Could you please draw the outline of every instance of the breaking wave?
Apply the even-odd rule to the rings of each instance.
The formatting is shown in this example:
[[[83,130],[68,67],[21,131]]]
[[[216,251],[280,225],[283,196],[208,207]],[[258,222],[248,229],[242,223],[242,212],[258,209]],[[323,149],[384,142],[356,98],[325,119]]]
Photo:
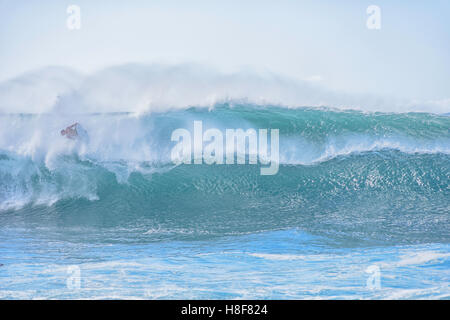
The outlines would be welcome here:
[[[297,227],[314,233],[361,241],[401,242],[448,241],[450,197],[450,117],[423,113],[370,113],[319,108],[284,108],[275,106],[225,103],[209,108],[194,108],[142,114],[129,113],[65,114],[3,114],[0,118],[0,216],[5,217],[11,214],[62,224],[94,226],[121,226],[136,223],[141,234],[148,234],[149,230],[172,230],[164,236],[178,237],[222,235]],[[178,128],[192,129],[193,120],[202,120],[205,129],[247,128],[275,128],[280,130],[280,170],[275,176],[260,176],[259,165],[174,165],[170,160],[170,152],[174,144],[170,139],[172,131]],[[67,140],[59,134],[60,129],[76,121],[81,122],[91,137],[88,144]]]

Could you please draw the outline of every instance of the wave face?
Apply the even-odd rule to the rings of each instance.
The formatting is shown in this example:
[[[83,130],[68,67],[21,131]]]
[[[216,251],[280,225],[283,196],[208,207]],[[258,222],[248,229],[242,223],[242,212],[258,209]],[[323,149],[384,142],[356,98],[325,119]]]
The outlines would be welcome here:
[[[85,241],[96,241],[98,227],[105,231],[101,235],[108,241],[136,241],[168,238],[191,239],[293,228],[343,241],[350,245],[356,243],[449,243],[450,207],[450,117],[423,113],[388,114],[309,108],[292,109],[244,104],[221,104],[209,109],[198,108],[140,115],[120,113],[83,114],[76,117],[52,114],[0,115],[0,222],[6,224],[59,226],[66,238],[72,236],[67,230],[87,229]],[[169,154],[174,144],[170,139],[172,131],[178,128],[192,129],[194,120],[202,120],[204,129],[265,128],[280,129],[280,170],[275,176],[260,176],[259,165],[172,165]],[[89,131],[89,144],[80,144],[61,137],[59,131],[77,120]]]

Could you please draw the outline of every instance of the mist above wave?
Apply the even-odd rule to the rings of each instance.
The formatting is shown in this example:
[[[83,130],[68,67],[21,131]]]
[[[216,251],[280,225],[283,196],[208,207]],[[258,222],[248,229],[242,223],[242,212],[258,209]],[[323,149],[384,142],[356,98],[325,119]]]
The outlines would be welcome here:
[[[450,112],[450,99],[431,101],[409,101],[405,99],[383,98],[373,95],[356,95],[336,92],[323,87],[313,81],[301,81],[269,73],[246,71],[231,73],[223,73],[198,65],[186,64],[170,66],[166,65],[150,65],[129,64],[110,67],[88,75],[83,75],[71,69],[63,67],[49,67],[27,73],[0,84],[0,113],[39,113],[48,112],[64,114],[72,113],[113,112],[125,112],[142,113],[175,109],[183,109],[193,106],[211,107],[219,103],[236,101],[264,105],[270,104],[289,107],[310,106],[324,106],[343,109],[356,109],[370,111],[403,112],[412,111],[441,113]]]

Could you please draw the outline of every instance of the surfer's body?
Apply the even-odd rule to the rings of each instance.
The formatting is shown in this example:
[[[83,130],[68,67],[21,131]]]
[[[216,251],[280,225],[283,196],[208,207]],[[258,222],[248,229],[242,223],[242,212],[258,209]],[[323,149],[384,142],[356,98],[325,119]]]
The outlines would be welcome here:
[[[73,140],[79,139],[87,141],[88,137],[86,130],[77,122],[70,126],[65,129],[61,130],[61,135]]]

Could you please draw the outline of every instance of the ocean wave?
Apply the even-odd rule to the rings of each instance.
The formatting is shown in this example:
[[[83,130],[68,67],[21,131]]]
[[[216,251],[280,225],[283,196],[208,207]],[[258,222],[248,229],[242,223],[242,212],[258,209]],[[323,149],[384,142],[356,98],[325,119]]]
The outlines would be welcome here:
[[[292,151],[310,156],[304,160],[306,164],[346,154],[384,149],[393,149],[408,153],[450,153],[450,121],[449,117],[420,113],[393,114],[379,113],[364,113],[353,111],[340,112],[336,110],[303,108],[292,110],[271,106],[262,106],[235,104],[220,104],[211,109],[193,108],[186,110],[138,115],[131,113],[118,113],[71,115],[48,114],[34,115],[25,114],[0,116],[0,150],[21,156],[28,157],[35,161],[42,160],[50,167],[53,156],[77,154],[101,161],[168,162],[171,148],[170,135],[177,128],[192,129],[194,121],[202,120],[204,129],[217,128],[223,131],[230,128],[279,129],[281,137],[280,142],[280,150],[285,163],[289,163],[289,155]],[[76,121],[81,122],[90,134],[91,140],[88,144],[81,144],[65,139],[59,135],[60,129]],[[294,154],[293,163],[298,163],[296,156],[300,158],[298,154]]]
[[[71,216],[79,224],[118,226],[139,221],[138,237],[159,237],[182,238],[240,234],[293,227],[300,227],[310,232],[339,238],[387,242],[448,241],[450,161],[450,117],[414,113],[400,114],[370,113],[309,108],[293,109],[265,106],[223,104],[211,109],[198,108],[140,115],[126,113],[90,114],[75,117],[51,114],[31,115],[0,115],[0,219],[12,213],[52,221]],[[180,127],[192,130],[194,120],[202,120],[204,128],[280,129],[280,169],[275,176],[260,176],[259,165],[174,165],[171,161],[170,152],[174,144],[170,139],[172,131]],[[59,134],[60,129],[75,121],[82,123],[89,133],[89,143],[82,143],[66,139]]]
[[[106,114],[91,114],[75,117],[50,114],[34,115],[4,115],[0,117],[0,170],[1,178],[0,209],[19,208],[29,203],[53,205],[58,200],[70,197],[94,200],[99,199],[97,192],[100,176],[112,177],[114,183],[127,184],[131,175],[137,173],[146,177],[167,172],[177,167],[171,161],[170,153],[174,143],[170,141],[171,131],[181,127],[191,129],[194,120],[202,120],[205,128],[214,127],[224,131],[228,128],[276,128],[280,130],[280,164],[285,166],[294,165],[314,166],[335,159],[359,155],[367,158],[367,154],[397,151],[403,153],[402,157],[426,155],[446,156],[450,155],[450,118],[428,114],[370,114],[353,111],[340,112],[335,110],[306,108],[291,110],[276,107],[240,105],[226,105],[217,105],[214,109],[192,108],[187,110],[143,115],[110,113]],[[59,134],[60,129],[75,121],[81,122],[90,134],[89,144],[67,140]],[[447,178],[444,171],[441,179]]]

